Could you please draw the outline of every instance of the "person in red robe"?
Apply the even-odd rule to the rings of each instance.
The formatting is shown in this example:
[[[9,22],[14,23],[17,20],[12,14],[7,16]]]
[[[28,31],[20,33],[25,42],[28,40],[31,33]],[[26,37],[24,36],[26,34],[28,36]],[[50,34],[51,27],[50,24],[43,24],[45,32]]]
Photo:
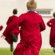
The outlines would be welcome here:
[[[31,1],[27,3],[27,8],[29,11],[25,13],[20,15],[19,18],[7,26],[6,30],[3,32],[3,35],[8,35],[6,34],[10,32],[10,30],[12,30],[15,26],[19,25],[17,26],[22,28],[20,28],[20,39],[21,37],[20,43],[18,43],[16,48],[13,53],[13,55],[39,55],[39,53],[42,43],[41,32],[45,30],[46,26],[45,28],[45,24],[41,16],[42,15],[40,15],[37,13],[35,11],[37,5],[36,5],[35,1],[31,0]]]
[[[18,33],[19,33],[19,29],[18,26],[15,27],[5,36],[5,38],[8,43],[11,44],[12,38],[13,36],[16,36],[13,38],[18,39]],[[11,22],[15,21],[17,19],[19,18],[16,15],[17,14],[17,9],[15,9],[13,10],[13,15],[9,17],[8,21],[7,21],[6,25],[7,24],[7,26],[12,23]],[[14,40],[16,42],[17,40]],[[16,37],[16,38],[15,37]]]
[[[54,18],[50,19],[47,23],[48,26],[51,27],[50,36],[50,44],[52,48],[53,46],[53,51],[55,52],[55,13],[53,13],[53,16]]]

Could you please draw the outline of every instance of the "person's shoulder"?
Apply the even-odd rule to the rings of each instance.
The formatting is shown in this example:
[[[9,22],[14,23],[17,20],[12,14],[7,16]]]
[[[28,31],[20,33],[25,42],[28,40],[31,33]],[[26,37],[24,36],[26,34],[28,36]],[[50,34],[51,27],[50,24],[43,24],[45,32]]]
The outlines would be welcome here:
[[[54,18],[49,19],[53,21],[54,20],[55,20]]]
[[[17,16],[12,16],[17,18],[19,17]]]
[[[50,18],[49,21],[52,22],[54,21],[55,23],[55,19],[54,18]]]
[[[19,15],[19,17],[22,16],[22,17],[26,15],[28,13],[23,13]]]
[[[42,18],[41,14],[40,14],[36,12],[37,17]]]
[[[36,12],[34,12],[37,16],[42,17],[40,14],[35,11]]]
[[[10,19],[12,16],[9,16]]]
[[[19,17],[22,16],[24,16],[24,13],[23,13],[19,15]]]
[[[26,13],[23,13],[19,15],[18,18],[24,18],[25,14]]]
[[[51,21],[55,21],[55,18],[52,18]]]

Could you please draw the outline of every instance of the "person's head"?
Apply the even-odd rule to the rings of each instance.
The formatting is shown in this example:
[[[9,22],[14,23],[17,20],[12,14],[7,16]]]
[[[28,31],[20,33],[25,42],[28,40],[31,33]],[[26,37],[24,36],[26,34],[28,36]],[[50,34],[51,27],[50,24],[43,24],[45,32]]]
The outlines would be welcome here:
[[[13,14],[16,15],[17,13],[17,9],[13,9]]]
[[[31,1],[27,2],[27,6],[26,4],[28,10],[35,10],[37,6],[36,2],[34,1],[36,0],[29,0]]]
[[[53,14],[54,18],[55,16],[55,11]]]

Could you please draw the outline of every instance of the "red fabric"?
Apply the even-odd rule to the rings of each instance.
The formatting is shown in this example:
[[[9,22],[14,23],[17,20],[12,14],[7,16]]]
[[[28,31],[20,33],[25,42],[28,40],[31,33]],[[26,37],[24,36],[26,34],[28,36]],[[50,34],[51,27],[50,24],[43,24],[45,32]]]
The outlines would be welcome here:
[[[3,28],[3,27],[1,24],[0,28],[0,32]]]
[[[12,29],[10,33],[12,36],[13,33],[17,36],[19,32],[19,28],[18,25]],[[7,25],[9,25],[9,24],[19,18],[16,16],[10,16],[7,22]]]
[[[44,30],[45,30],[45,25],[43,21],[41,16],[38,14],[32,11],[31,11],[29,12],[28,12],[19,16],[19,18],[13,22],[13,23],[8,26],[4,32],[4,34],[6,34],[14,27],[18,25],[19,26],[21,26],[20,34],[21,40],[19,44],[17,46],[15,50],[13,55],[39,55],[39,53],[41,46],[42,42],[41,33],[40,32]]]
[[[54,19],[50,19],[47,24],[50,28],[51,26],[50,37],[50,44],[53,48],[55,45],[55,19],[53,18]]]
[[[6,34],[8,35],[5,35],[6,39],[6,40],[10,45],[11,41],[12,34],[13,34],[17,35],[15,36],[18,37],[19,30],[18,26],[15,26],[12,30],[11,29],[9,33]],[[6,24],[7,24],[7,26],[10,24],[12,24],[10,23],[14,21],[19,18],[16,16],[10,16]]]

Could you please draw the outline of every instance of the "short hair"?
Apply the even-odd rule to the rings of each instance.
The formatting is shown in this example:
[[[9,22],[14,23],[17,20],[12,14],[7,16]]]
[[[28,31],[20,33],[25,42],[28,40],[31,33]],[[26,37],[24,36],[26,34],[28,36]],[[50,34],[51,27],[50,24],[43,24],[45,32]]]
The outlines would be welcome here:
[[[53,14],[54,18],[55,16],[55,11]]]
[[[36,9],[37,5],[38,4],[34,1],[36,0],[30,0],[32,1],[28,1],[26,5],[28,10]]]
[[[13,14],[17,14],[17,9],[14,9],[13,12]]]

